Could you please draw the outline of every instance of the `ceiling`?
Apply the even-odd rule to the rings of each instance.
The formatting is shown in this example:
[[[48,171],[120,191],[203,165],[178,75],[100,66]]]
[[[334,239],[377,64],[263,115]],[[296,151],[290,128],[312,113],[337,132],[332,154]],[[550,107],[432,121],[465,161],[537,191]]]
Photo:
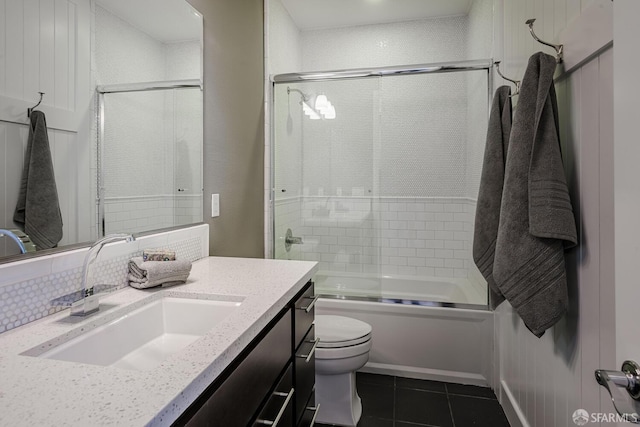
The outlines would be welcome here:
[[[457,15],[464,15],[468,13],[473,0],[281,0],[285,7],[300,30],[341,27],[394,22]]]
[[[164,43],[191,40],[200,40],[202,32],[202,19],[185,0],[97,0],[97,4],[155,39]]]

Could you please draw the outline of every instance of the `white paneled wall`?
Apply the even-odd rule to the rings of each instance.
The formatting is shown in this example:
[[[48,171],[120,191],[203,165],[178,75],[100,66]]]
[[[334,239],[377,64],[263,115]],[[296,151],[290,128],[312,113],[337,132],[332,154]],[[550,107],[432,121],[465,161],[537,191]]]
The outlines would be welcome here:
[[[92,230],[90,127],[93,121],[88,113],[92,93],[90,79],[90,0],[0,0],[0,174],[2,178],[0,187],[0,227],[15,228],[12,218],[17,199],[28,135],[27,108],[35,105],[39,97],[38,92],[46,92],[39,109],[46,113],[49,137],[64,228],[60,245],[90,240],[94,234]],[[4,252],[4,245],[0,250],[0,257]]]
[[[593,372],[600,367],[616,365],[611,340],[616,332],[605,330],[603,325],[613,323],[613,285],[612,252],[613,223],[606,220],[613,208],[606,194],[612,189],[613,166],[611,160],[613,133],[612,51],[608,50],[557,83],[563,157],[579,228],[579,245],[567,253],[570,301],[568,314],[539,340],[531,334],[506,302],[496,312],[496,339],[498,347],[499,396],[513,425],[544,426],[572,426],[571,414],[580,407],[590,412],[613,412],[607,392],[595,383]],[[535,1],[504,1],[504,74],[521,78],[530,54],[539,50],[554,51],[534,42],[524,24],[526,19],[536,17],[535,31],[541,39],[556,40],[559,33],[583,12],[591,2],[575,0]]]
[[[49,117],[48,126],[76,131],[90,98],[90,53],[89,48],[90,0],[0,0],[0,6],[0,99],[0,119],[23,123],[27,121],[23,110],[37,101],[39,91],[47,93],[41,105]]]

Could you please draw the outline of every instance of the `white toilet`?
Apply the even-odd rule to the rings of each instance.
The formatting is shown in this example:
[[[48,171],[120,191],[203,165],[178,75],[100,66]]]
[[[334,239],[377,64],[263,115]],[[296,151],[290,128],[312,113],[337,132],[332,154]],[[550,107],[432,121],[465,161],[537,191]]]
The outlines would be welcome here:
[[[315,355],[316,370],[315,385],[316,404],[320,405],[317,417],[318,423],[346,426],[356,426],[362,414],[362,405],[356,389],[356,371],[365,365],[368,360],[371,347],[371,326],[365,322],[347,317],[330,315],[315,315],[315,334],[320,340]]]

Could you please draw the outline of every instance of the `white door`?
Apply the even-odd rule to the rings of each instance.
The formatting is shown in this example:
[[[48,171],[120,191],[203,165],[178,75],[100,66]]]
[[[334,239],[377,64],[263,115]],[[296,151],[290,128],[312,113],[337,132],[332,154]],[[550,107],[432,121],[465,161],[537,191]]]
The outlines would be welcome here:
[[[638,334],[640,322],[640,280],[639,275],[640,255],[640,83],[637,77],[640,70],[640,6],[639,0],[615,0],[614,5],[614,170],[615,224],[615,271],[616,367],[602,367],[613,371],[621,369],[623,361],[630,360],[640,363],[640,339]],[[618,409],[640,413],[640,401],[630,399],[623,387],[610,384]],[[619,378],[620,384],[627,378]]]

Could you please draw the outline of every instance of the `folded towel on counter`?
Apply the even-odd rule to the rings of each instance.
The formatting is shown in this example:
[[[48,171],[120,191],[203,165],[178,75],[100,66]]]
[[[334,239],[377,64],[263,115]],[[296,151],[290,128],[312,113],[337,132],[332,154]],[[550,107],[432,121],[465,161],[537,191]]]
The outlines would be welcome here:
[[[540,337],[566,313],[568,302],[567,279],[563,249],[573,246],[577,243],[576,226],[563,166],[559,140],[557,103],[553,80],[556,63],[555,57],[539,52],[530,58],[522,83],[518,104],[514,117],[507,156],[498,234],[496,243],[493,276],[499,289],[533,334]]]
[[[174,282],[185,283],[191,271],[191,262],[187,260],[163,261],[144,261],[142,257],[134,257],[129,262],[129,271],[128,278],[130,286],[140,289],[152,287]]]
[[[143,250],[143,261],[172,261],[176,260],[176,255],[175,251],[165,250]]]
[[[491,309],[495,309],[505,299],[497,286],[493,277],[493,270],[496,240],[498,233],[506,159],[512,123],[512,114],[511,91],[509,86],[501,86],[495,92],[490,113],[476,212],[473,242],[473,258],[476,265],[487,282],[490,290],[489,301]]]

